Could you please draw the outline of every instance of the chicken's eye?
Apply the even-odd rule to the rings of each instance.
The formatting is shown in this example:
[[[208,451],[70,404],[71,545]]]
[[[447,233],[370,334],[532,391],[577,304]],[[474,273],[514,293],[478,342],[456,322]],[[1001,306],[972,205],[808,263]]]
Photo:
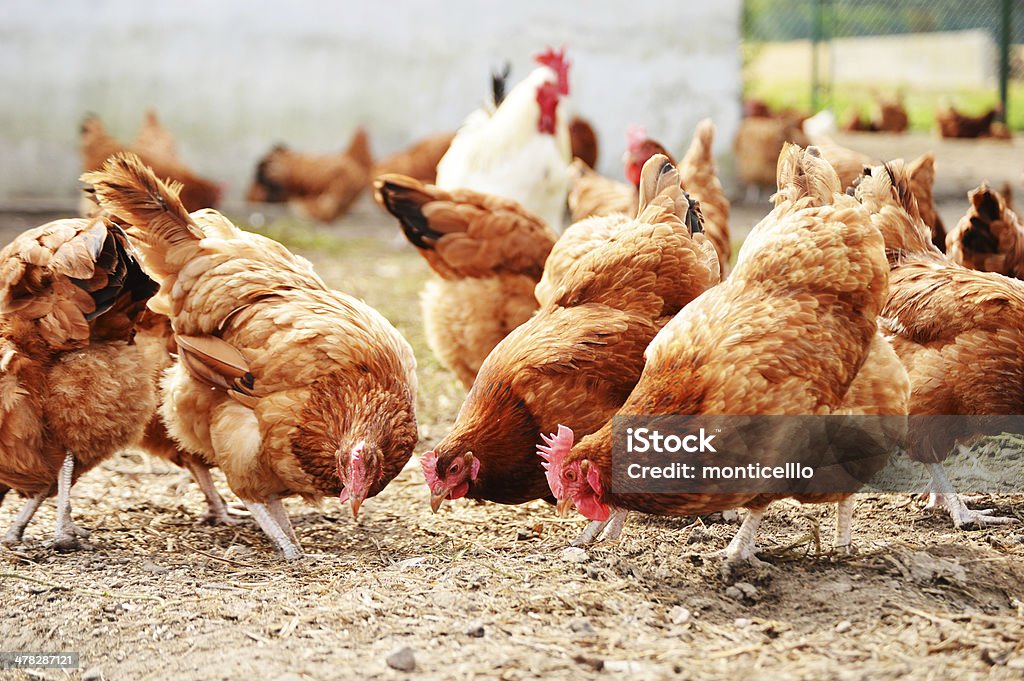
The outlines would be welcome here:
[[[576,474],[575,470],[570,469],[564,473],[564,477],[570,482],[576,482]]]
[[[448,470],[449,474],[454,474],[458,473],[460,468],[458,462],[451,464]]]

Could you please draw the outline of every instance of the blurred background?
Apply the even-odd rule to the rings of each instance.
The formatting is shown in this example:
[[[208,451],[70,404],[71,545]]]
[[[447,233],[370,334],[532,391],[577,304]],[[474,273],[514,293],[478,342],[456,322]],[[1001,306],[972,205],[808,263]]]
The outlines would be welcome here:
[[[156,5],[127,0],[58,3],[8,2],[0,4],[0,204],[76,199],[79,125],[86,112],[97,113],[111,134],[125,142],[133,137],[146,107],[156,107],[163,124],[175,134],[182,157],[199,172],[227,184],[226,202],[240,201],[258,158],[275,142],[285,142],[297,149],[325,153],[343,149],[357,124],[366,125],[374,156],[388,154],[429,133],[453,129],[490,94],[490,72],[510,60],[514,84],[532,69],[531,56],[548,45],[566,45],[570,57],[573,107],[591,120],[603,144],[601,171],[620,174],[625,128],[632,123],[644,124],[674,149],[685,146],[698,119],[711,115],[719,127],[719,148],[726,153],[740,117],[740,0],[708,2],[635,3],[607,0],[581,5],[537,0],[498,3],[463,0],[376,3],[303,0],[272,5],[246,0],[184,0]]]
[[[942,139],[937,133],[936,110],[950,104],[965,114],[982,116],[1002,104],[992,119],[1011,135],[1024,128],[1024,0],[730,0],[647,3],[606,0],[580,5],[539,0],[505,3],[452,0],[377,4],[307,0],[274,6],[240,0],[191,0],[155,5],[124,0],[50,3],[6,2],[0,7],[0,205],[5,211],[62,210],[75,203],[80,170],[79,126],[86,113],[96,113],[114,138],[132,140],[145,110],[153,106],[176,139],[182,158],[198,173],[225,185],[224,205],[241,205],[257,161],[275,142],[312,153],[340,153],[359,124],[367,127],[372,154],[379,158],[437,131],[452,130],[489,95],[491,72],[509,60],[512,84],[529,74],[532,55],[547,45],[566,45],[572,64],[571,112],[583,116],[594,126],[600,142],[599,172],[621,180],[626,127],[640,123],[669,149],[682,153],[699,118],[712,117],[716,126],[715,149],[724,183],[734,198],[748,198],[738,178],[734,143],[745,101],[801,118],[830,107],[839,126],[835,141],[877,159],[937,154],[936,195],[959,200],[982,179],[1019,186],[1023,145],[1015,139]],[[846,132],[851,120],[869,119],[879,97],[899,100],[906,109],[910,128],[901,134]]]
[[[1024,129],[1024,1],[1011,0],[745,0],[743,9],[744,63],[743,75],[745,96],[764,99],[774,106],[815,110],[831,106],[840,120],[848,120],[853,113],[866,114],[864,106],[874,92],[899,92],[903,97],[913,131],[929,131],[934,127],[936,107],[948,101],[968,111],[981,112],[1003,100],[1011,129]]]

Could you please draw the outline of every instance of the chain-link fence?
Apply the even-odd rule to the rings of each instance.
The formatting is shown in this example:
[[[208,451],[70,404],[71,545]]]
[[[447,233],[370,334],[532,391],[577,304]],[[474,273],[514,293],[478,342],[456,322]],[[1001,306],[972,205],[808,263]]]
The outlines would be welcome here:
[[[830,106],[841,120],[849,120],[879,99],[898,97],[904,100],[912,128],[928,129],[934,126],[936,107],[946,103],[970,113],[980,113],[1001,103],[1010,128],[1024,129],[1024,0],[744,0],[744,77],[746,98],[760,100],[775,109],[793,108],[808,112]]]

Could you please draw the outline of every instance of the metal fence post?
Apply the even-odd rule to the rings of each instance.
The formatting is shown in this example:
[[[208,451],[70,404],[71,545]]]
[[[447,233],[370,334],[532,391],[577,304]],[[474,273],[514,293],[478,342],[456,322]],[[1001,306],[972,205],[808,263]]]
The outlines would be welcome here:
[[[814,11],[813,24],[811,66],[811,111],[816,112],[820,109],[821,89],[819,54],[819,47],[824,38],[824,6],[825,0],[813,0],[814,4],[813,13]]]
[[[1002,10],[999,46],[999,77],[1000,99],[1002,110],[1001,120],[1005,123],[1008,119],[1008,87],[1010,76],[1010,47],[1013,22],[1013,0],[1001,0]]]

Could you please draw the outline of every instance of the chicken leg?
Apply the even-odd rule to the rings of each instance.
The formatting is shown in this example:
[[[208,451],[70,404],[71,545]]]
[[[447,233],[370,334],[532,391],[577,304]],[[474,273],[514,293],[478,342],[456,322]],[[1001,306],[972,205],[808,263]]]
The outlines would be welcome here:
[[[72,454],[68,452],[60,470],[57,483],[57,522],[54,539],[54,547],[60,550],[79,550],[87,547],[80,541],[80,538],[88,537],[90,532],[74,524],[71,519],[71,508],[70,493],[73,482],[74,458]]]
[[[836,529],[834,543],[834,549],[838,554],[849,555],[852,551],[852,523],[854,507],[854,499],[852,495],[837,503],[837,510]]]
[[[223,498],[215,486],[209,468],[191,459],[186,459],[185,466],[189,471],[203,493],[208,507],[207,511],[197,524],[221,525],[232,526],[240,524],[243,520],[231,516]]]
[[[273,518],[278,525],[283,530],[294,545],[300,546],[289,517],[281,499],[277,497],[273,497],[269,501],[267,505],[270,512]]]
[[[289,532],[282,527],[275,518],[273,513],[266,504],[254,502],[245,502],[247,508],[263,530],[274,542],[282,552],[286,560],[296,560],[303,557],[302,551],[296,542],[289,536]],[[275,501],[279,504],[281,500],[270,500],[272,506]]]
[[[6,546],[14,546],[21,543],[25,530],[41,504],[48,497],[48,491],[28,499],[3,538],[0,542]]]
[[[582,534],[572,542],[572,546],[577,547],[589,545],[601,541],[614,541],[618,539],[621,533],[628,515],[628,511],[623,509],[616,509],[606,521],[592,521],[585,529]]]
[[[932,478],[930,500],[929,506],[943,505],[949,513],[952,518],[956,528],[972,524],[978,526],[1014,524],[1018,522],[1015,518],[993,516],[994,509],[969,509],[964,502],[962,497],[955,490],[945,473],[942,464],[934,463],[928,465]]]

